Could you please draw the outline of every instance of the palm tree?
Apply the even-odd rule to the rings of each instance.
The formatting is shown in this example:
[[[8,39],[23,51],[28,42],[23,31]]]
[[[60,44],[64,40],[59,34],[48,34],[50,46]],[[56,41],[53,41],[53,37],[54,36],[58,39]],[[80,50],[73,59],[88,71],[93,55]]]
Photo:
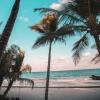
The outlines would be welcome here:
[[[10,36],[13,28],[14,26],[15,21],[18,13],[19,8],[20,0],[15,0],[15,3],[14,4],[10,15],[6,25],[2,33],[0,41],[0,61],[1,61],[3,53],[6,47]]]
[[[49,45],[48,61],[47,70],[46,85],[45,96],[45,100],[48,100],[48,96],[49,82],[50,74],[51,60],[51,51],[53,43],[58,40],[58,41],[65,42],[63,38],[55,36],[57,35],[52,32],[55,32],[58,28],[57,29],[58,24],[57,20],[58,21],[57,15],[53,15],[55,14],[51,15],[46,15],[46,17],[44,17],[40,23],[35,25],[30,28],[33,30],[35,30],[39,32],[40,33],[41,33],[40,37],[37,39],[33,46],[33,48],[35,48],[46,45]]]
[[[65,28],[69,28],[75,33],[72,35],[75,35],[79,33],[81,36],[81,38],[77,41],[76,42],[74,45],[73,50],[73,59],[76,65],[78,63],[82,54],[82,50],[83,52],[84,50],[89,44],[89,39],[91,35],[94,38],[97,49],[99,55],[100,57],[100,37],[99,39],[100,33],[100,19],[99,21],[100,13],[100,1],[98,0],[72,0],[74,1],[69,3],[66,5],[65,3],[65,9],[64,9],[61,11],[59,11],[47,8],[40,8],[36,9],[36,11],[38,10],[43,13],[51,12],[55,12],[59,14],[60,18],[60,21],[62,21],[65,23],[63,24]],[[67,33],[68,32],[64,33],[62,31],[62,33],[58,31],[57,33],[59,33],[58,36],[61,36],[65,37]]]
[[[88,35],[90,34],[93,38],[94,38],[98,52],[98,53],[100,57],[100,41],[99,37],[100,33],[99,34],[100,30],[100,22],[98,18],[100,15],[100,5],[99,7],[100,1],[96,0],[82,0],[84,1],[78,0],[74,0],[74,2],[70,4],[69,3],[69,7],[70,11],[75,12],[73,13],[80,17],[80,19],[83,19],[83,26],[85,26],[83,31],[81,32],[84,33],[85,33],[83,37],[75,43],[74,48],[73,47],[74,54],[73,56],[75,61],[77,61],[77,57],[79,60],[80,54],[80,52],[85,49],[83,48],[86,46],[88,46],[89,42],[88,43],[89,39]],[[82,21],[81,22],[82,24]]]
[[[5,51],[5,48],[6,48],[9,38],[10,37],[12,30],[13,29],[16,18],[18,13],[18,10],[19,10],[19,4],[20,4],[20,0],[15,0],[15,3],[13,6],[10,16],[4,29],[3,32],[0,38],[0,63],[2,59],[3,53]],[[0,88],[3,80],[4,73],[2,73],[1,68],[0,68]],[[1,67],[1,66],[0,67]]]
[[[8,93],[14,82],[14,81],[19,80],[23,81],[27,81],[32,84],[32,88],[34,84],[34,82],[32,80],[24,78],[21,78],[20,76],[22,72],[21,68],[24,57],[24,52],[16,45],[12,45],[11,48],[9,48],[6,52],[6,58],[8,55],[9,59],[4,58],[3,60],[5,61],[4,65],[5,64],[5,69],[3,65],[2,69],[3,67],[4,69],[1,71],[5,72],[5,78],[8,78],[9,79],[9,83],[7,88],[4,93],[3,96],[6,96]],[[9,62],[11,63],[8,63]]]
[[[32,71],[32,67],[28,64],[26,65],[21,69],[23,72],[28,72],[26,71],[31,72]]]
[[[48,59],[47,72],[46,83],[45,96],[45,100],[48,100],[48,96],[49,82],[50,73],[51,59],[51,49],[53,40],[52,39],[52,35],[51,37],[50,32],[52,32],[52,31],[48,29],[49,26],[46,26],[47,25],[47,23],[48,19],[46,19],[50,16],[47,16],[47,18],[44,18],[41,22],[40,24],[32,26],[31,28],[43,34],[42,35],[42,36],[39,37],[34,44],[33,47],[38,47],[45,44],[49,44],[49,48]],[[56,18],[55,24],[54,22],[55,26],[56,27],[57,27],[57,23],[56,25],[57,21],[56,23],[57,19]],[[48,27],[46,28],[43,27],[45,26]],[[54,29],[56,30],[56,28]],[[51,25],[51,22],[50,23]]]

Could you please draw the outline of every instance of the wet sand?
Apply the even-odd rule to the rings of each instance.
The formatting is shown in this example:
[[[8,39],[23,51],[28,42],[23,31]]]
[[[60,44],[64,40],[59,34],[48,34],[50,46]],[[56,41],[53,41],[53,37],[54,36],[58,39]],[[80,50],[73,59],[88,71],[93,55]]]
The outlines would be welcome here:
[[[50,88],[49,91],[49,100],[100,100],[100,89],[99,87],[97,88]],[[45,88],[32,88],[34,89],[28,88],[12,88],[9,93],[8,96],[9,97],[17,97],[21,99],[19,100],[44,100]],[[4,88],[4,86],[1,91],[3,92]],[[1,92],[0,94],[2,94]]]

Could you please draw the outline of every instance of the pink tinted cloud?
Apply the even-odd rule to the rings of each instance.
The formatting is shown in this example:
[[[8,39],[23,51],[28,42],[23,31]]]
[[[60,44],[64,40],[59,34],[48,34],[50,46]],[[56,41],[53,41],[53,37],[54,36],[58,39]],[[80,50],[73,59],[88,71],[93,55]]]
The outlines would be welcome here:
[[[77,66],[75,66],[71,57],[64,57],[52,58],[51,65],[51,69],[52,71],[61,70],[74,70],[77,69],[75,70],[80,69],[89,69],[96,68],[100,68],[100,62],[96,64],[93,62],[91,62],[91,60],[94,56],[93,55],[89,55],[89,53],[86,54],[86,55],[82,57],[82,58]],[[47,69],[47,59],[43,60],[38,60],[38,61],[34,63],[33,61],[32,65],[33,71],[46,71]]]

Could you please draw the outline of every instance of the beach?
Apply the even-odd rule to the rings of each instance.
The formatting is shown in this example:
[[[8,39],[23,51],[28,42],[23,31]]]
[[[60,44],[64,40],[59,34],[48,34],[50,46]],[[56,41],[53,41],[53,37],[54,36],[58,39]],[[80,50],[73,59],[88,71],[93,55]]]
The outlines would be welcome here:
[[[100,100],[100,88],[49,88],[49,100]],[[17,97],[21,99],[19,100],[44,100],[44,98],[45,88],[33,88],[35,89],[27,88],[12,88],[8,95],[8,97],[15,98],[13,97]],[[3,90],[5,88],[2,88],[2,92]]]
[[[87,77],[79,77],[75,78],[64,78],[54,79],[50,79],[49,92],[49,100],[100,100],[100,81],[98,80],[92,80],[91,78]],[[21,83],[23,82],[16,81],[13,85],[13,86],[9,92],[7,96],[11,98],[19,98],[21,100],[44,100],[45,90],[45,79],[41,79],[35,78],[33,80],[35,84],[33,89],[32,89],[30,84],[26,82]],[[0,94],[4,94],[3,93],[7,84],[6,83],[2,86]]]
[[[100,80],[94,80],[88,77],[67,77],[65,78],[54,78],[50,79],[49,86],[51,88],[62,88],[60,87],[65,88],[72,88],[75,87],[73,88],[77,87],[75,88],[79,87],[77,88],[82,87],[80,88],[84,87],[82,88],[86,87],[90,87],[88,88],[95,87],[100,87]],[[34,82],[34,87],[37,88],[45,88],[46,80],[47,79],[41,78],[34,78],[30,79]],[[16,81],[13,83],[13,87],[26,88],[30,88],[33,86],[27,81]],[[2,87],[6,87],[8,85],[8,81],[6,80],[4,80]]]
[[[81,70],[83,71],[80,72],[81,71],[73,71],[75,72],[70,71],[70,76],[66,76],[68,72],[61,72],[60,73],[62,73],[62,75],[61,77],[59,73],[59,72],[53,72],[52,73],[52,77],[50,78],[49,87],[49,100],[100,100],[100,80],[94,80],[90,78],[91,72],[89,75],[85,74],[86,75],[79,75],[83,72],[83,73],[85,72],[86,74],[86,71]],[[22,81],[15,81],[12,87],[7,96],[11,98],[19,98],[21,100],[44,100],[45,92],[45,86],[46,82],[45,75],[42,71],[42,73],[26,73],[22,76],[29,79],[30,79],[34,81],[34,88],[31,88],[31,84],[30,84],[26,81],[20,82]],[[8,84],[7,85],[7,80],[4,80],[0,93],[2,95],[4,92],[5,88]],[[93,74],[95,74],[99,75],[99,72],[97,71]],[[75,73],[74,75],[72,74]],[[76,75],[78,76],[73,76]],[[93,71],[94,73],[94,70]]]

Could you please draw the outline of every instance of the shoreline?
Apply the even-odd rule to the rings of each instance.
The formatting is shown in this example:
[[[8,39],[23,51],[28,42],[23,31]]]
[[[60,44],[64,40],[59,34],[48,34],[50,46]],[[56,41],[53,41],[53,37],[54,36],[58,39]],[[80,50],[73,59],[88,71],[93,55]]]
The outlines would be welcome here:
[[[100,80],[93,80],[87,77],[80,77],[82,78],[78,77],[80,78],[67,78],[55,79],[57,80],[53,79],[50,79],[49,86],[49,88],[100,88]],[[44,79],[32,79],[34,82],[34,87],[32,88],[45,88],[46,80]],[[12,87],[17,88],[31,88],[32,87],[29,83],[25,81],[26,82],[15,81]],[[8,83],[6,80],[5,80],[2,86],[3,87],[7,87]]]
[[[64,87],[58,86],[60,87],[54,86],[56,87],[48,87],[51,88],[100,88],[100,86],[68,86],[66,87],[62,86]],[[13,86],[10,88],[31,88],[31,89],[38,88],[46,88],[44,87],[36,87],[36,86],[32,88],[31,87],[32,86]],[[2,87],[7,88],[7,86],[3,86],[0,88],[4,88]]]

